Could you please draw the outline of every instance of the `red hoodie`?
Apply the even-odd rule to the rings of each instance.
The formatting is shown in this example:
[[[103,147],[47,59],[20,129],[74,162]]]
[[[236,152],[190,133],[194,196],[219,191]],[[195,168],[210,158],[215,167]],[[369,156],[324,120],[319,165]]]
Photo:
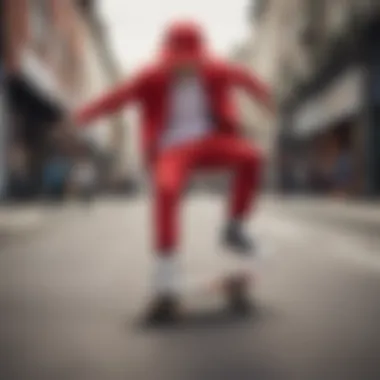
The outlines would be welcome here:
[[[169,91],[173,70],[189,61],[196,65],[211,106],[211,113],[217,130],[224,133],[236,133],[239,125],[237,109],[233,101],[231,90],[235,87],[241,87],[266,106],[272,108],[271,100],[268,89],[248,71],[242,68],[212,57],[207,51],[204,36],[200,28],[192,22],[180,22],[172,25],[165,34],[162,53],[159,59],[151,65],[145,68],[114,90],[92,103],[77,112],[73,119],[80,125],[85,125],[97,118],[115,112],[130,103],[135,102],[141,107],[143,149],[148,160],[152,160],[156,156],[158,141],[167,123],[167,118]]]

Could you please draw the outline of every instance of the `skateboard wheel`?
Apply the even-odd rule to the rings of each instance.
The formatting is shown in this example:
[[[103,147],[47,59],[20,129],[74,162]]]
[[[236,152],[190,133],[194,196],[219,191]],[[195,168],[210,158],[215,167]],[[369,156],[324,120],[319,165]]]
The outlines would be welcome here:
[[[252,307],[249,292],[249,278],[242,276],[233,276],[226,280],[225,287],[225,292],[228,304],[229,309],[234,313],[241,315],[249,313]]]

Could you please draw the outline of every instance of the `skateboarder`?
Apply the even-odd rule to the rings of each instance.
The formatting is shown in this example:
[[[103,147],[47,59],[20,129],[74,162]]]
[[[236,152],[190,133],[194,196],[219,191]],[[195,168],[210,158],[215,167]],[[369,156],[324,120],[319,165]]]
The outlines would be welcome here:
[[[92,120],[112,113],[133,102],[140,106],[142,119],[142,142],[148,169],[153,180],[154,194],[154,211],[153,221],[155,238],[154,249],[156,261],[153,278],[154,298],[149,312],[153,319],[164,315],[170,318],[177,313],[179,304],[180,276],[177,259],[179,234],[178,210],[182,192],[188,178],[195,170],[219,168],[232,170],[235,176],[230,198],[226,225],[222,233],[222,243],[242,254],[255,254],[255,241],[244,233],[244,222],[257,198],[263,162],[262,154],[239,134],[239,124],[231,93],[234,88],[240,88],[246,91],[268,110],[274,111],[271,97],[267,87],[247,71],[213,56],[208,50],[202,28],[190,21],[172,23],[164,35],[162,51],[154,62],[111,92],[78,111],[74,117],[74,123],[85,126]]]

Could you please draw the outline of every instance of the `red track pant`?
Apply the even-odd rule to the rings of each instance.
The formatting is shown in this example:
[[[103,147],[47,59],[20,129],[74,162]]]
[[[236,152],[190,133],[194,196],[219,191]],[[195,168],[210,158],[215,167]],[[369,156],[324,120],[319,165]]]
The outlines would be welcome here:
[[[171,148],[163,152],[158,156],[153,168],[153,184],[155,189],[154,200],[154,229],[157,252],[163,254],[171,254],[175,249],[178,242],[179,232],[179,204],[183,190],[188,178],[194,170],[205,169],[224,169],[231,170],[235,175],[229,206],[229,218],[242,220],[249,211],[252,202],[257,195],[261,175],[262,157],[261,153],[244,139],[234,136],[213,135],[202,140],[185,144],[177,147]]]

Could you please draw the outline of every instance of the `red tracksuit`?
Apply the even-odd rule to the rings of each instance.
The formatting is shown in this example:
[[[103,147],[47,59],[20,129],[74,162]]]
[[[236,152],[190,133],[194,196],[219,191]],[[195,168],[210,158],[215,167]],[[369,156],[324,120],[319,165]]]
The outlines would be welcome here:
[[[212,57],[206,52],[202,34],[198,27],[190,23],[182,23],[171,26],[166,36],[162,58],[110,93],[79,111],[75,116],[76,122],[83,125],[100,116],[114,112],[132,102],[137,102],[141,108],[143,150],[154,180],[155,194],[155,215],[156,247],[159,252],[171,254],[174,250],[178,235],[178,204],[181,193],[188,177],[196,169],[219,168],[232,169],[235,173],[235,182],[232,190],[229,217],[241,219],[248,213],[251,202],[257,193],[262,162],[262,157],[258,150],[249,145],[238,133],[237,111],[232,98],[231,90],[236,86],[244,89],[267,107],[272,106],[267,88],[260,81],[245,70]],[[168,125],[169,92],[173,71],[190,61],[195,66],[208,100],[214,131],[211,136],[164,150],[159,150],[159,141]]]

